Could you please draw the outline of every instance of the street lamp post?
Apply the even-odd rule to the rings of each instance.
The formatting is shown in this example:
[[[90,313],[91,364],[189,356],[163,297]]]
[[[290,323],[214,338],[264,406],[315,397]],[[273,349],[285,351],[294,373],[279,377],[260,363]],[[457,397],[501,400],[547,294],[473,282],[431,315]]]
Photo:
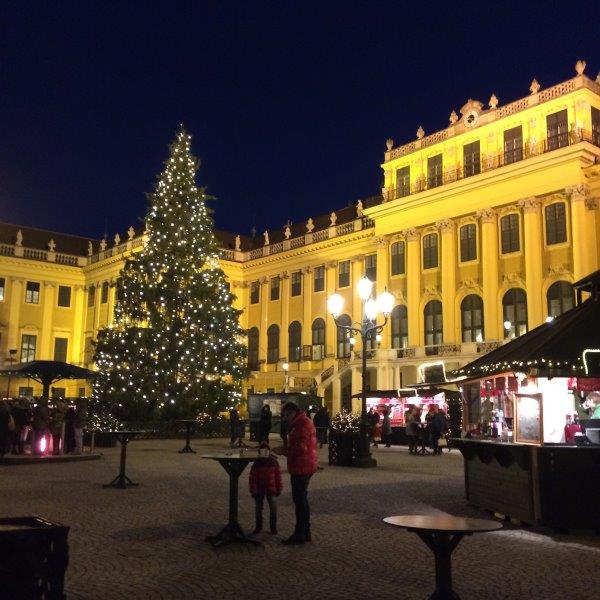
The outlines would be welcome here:
[[[10,366],[12,367],[17,351],[16,349],[10,349],[9,352],[9,358]],[[10,388],[11,374],[9,370],[8,376],[8,380],[6,398],[9,399],[10,395]]]
[[[367,421],[366,399],[367,389],[367,361],[366,342],[375,334],[380,334],[387,322],[394,305],[394,296],[385,290],[375,300],[372,296],[373,282],[366,277],[362,277],[357,284],[358,294],[363,303],[362,322],[351,325],[339,324],[338,319],[344,306],[344,298],[338,294],[334,294],[328,298],[328,310],[333,317],[336,326],[350,334],[354,333],[360,336],[362,343],[362,381],[361,404],[361,417],[359,431],[359,446],[356,461],[357,466],[364,467],[376,467],[376,461],[371,457]],[[380,311],[384,315],[384,321],[381,325],[377,325],[377,316]]]

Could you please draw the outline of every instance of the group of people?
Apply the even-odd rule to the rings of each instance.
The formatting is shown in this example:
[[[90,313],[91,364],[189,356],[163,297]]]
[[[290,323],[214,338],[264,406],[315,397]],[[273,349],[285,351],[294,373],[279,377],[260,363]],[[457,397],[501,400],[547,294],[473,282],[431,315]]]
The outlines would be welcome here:
[[[435,455],[441,455],[442,449],[439,444],[440,439],[448,430],[447,414],[440,410],[437,404],[431,404],[425,416],[425,422],[422,424],[422,409],[418,406],[410,405],[405,414],[406,433],[409,443],[409,452],[417,455],[419,443],[423,448],[427,445],[430,445],[431,452]]]
[[[41,455],[51,450],[55,456],[64,453],[81,454],[83,449],[83,432],[86,422],[86,402],[82,399],[73,404],[69,404],[61,398],[54,398],[50,401],[44,398],[20,398],[16,400],[0,400],[0,456],[10,453],[17,455],[25,453],[27,443],[31,448],[31,454]]]
[[[283,405],[281,413],[282,425],[282,445],[270,449],[268,435],[271,430],[259,429],[262,433],[259,448],[259,457],[252,465],[249,482],[250,491],[255,501],[255,525],[254,534],[261,533],[263,525],[263,507],[266,499],[270,510],[270,534],[277,534],[277,513],[276,498],[282,493],[282,483],[280,467],[275,455],[286,456],[295,511],[296,522],[293,534],[281,542],[287,545],[297,545],[312,541],[310,519],[310,509],[308,499],[308,488],[311,477],[318,470],[317,445],[317,433],[313,420],[293,402],[288,402]],[[267,415],[262,424],[267,425]],[[270,408],[265,404],[270,416]]]
[[[387,448],[391,447],[391,443],[392,429],[389,409],[384,407],[381,414],[376,410],[372,408],[367,412],[367,424],[369,428],[370,438],[374,446],[377,447],[379,442],[383,442]]]

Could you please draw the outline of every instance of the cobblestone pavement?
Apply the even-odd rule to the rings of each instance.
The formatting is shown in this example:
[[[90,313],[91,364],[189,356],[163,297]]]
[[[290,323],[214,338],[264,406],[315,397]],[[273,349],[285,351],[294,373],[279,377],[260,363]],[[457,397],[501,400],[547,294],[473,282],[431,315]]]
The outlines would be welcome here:
[[[319,456],[325,468],[314,476],[309,489],[313,520],[313,543],[289,548],[278,542],[291,533],[293,509],[287,477],[279,504],[279,536],[263,535],[261,548],[237,545],[215,550],[203,541],[206,535],[215,534],[226,521],[228,478],[219,464],[199,457],[201,451],[213,451],[225,447],[222,440],[194,441],[198,454],[178,454],[182,441],[132,441],[128,453],[128,473],[141,486],[126,490],[102,488],[118,472],[118,448],[105,450],[103,459],[91,462],[0,467],[0,514],[7,516],[38,515],[70,526],[70,563],[67,574],[68,599],[283,599],[424,599],[434,588],[433,560],[429,551],[415,535],[383,524],[381,518],[392,515],[448,513],[465,516],[488,517],[465,504],[461,456],[456,450],[439,457],[414,457],[399,448],[373,450],[380,466],[371,470],[327,466],[325,448]],[[508,525],[502,531],[464,538],[453,555],[455,589],[463,599],[592,599],[599,585],[600,537],[589,534],[558,535],[546,530],[526,529]],[[247,491],[247,470],[240,479],[240,521],[247,530],[253,529],[252,502]]]

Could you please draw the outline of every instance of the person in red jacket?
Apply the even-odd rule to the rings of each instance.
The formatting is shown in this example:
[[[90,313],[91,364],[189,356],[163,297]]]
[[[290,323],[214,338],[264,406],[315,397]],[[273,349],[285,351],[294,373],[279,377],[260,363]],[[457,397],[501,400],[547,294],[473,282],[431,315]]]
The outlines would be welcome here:
[[[314,425],[310,418],[292,402],[287,402],[282,408],[281,418],[288,424],[287,444],[273,450],[278,454],[284,454],[287,458],[287,468],[290,475],[293,501],[295,505],[296,523],[294,533],[281,543],[292,545],[301,544],[311,540],[310,519],[310,511],[307,492],[310,478],[317,470],[318,466],[316,432]]]
[[[263,512],[264,498],[266,498],[269,505],[270,515],[270,534],[277,534],[277,507],[275,498],[281,494],[282,486],[281,471],[276,457],[271,454],[268,442],[262,442],[259,447],[259,453],[260,457],[254,462],[250,471],[249,482],[250,491],[255,501],[255,528],[253,533],[257,534],[261,532],[263,524]]]

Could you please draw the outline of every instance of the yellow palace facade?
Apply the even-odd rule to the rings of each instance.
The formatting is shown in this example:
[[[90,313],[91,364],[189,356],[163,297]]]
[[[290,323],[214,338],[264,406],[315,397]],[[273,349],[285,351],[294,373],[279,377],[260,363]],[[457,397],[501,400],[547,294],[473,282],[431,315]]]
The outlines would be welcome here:
[[[450,370],[570,308],[575,301],[571,283],[600,267],[600,77],[594,81],[584,74],[585,63],[578,61],[574,78],[543,90],[534,79],[527,96],[502,106],[493,93],[487,104],[469,99],[459,112],[452,111],[447,128],[427,136],[420,126],[415,140],[397,147],[388,139],[383,164],[384,186],[379,195],[324,215],[307,215],[306,222],[267,232],[254,239],[216,231],[222,250],[222,266],[243,313],[242,324],[247,331],[250,375],[245,388],[256,392],[316,389],[333,411],[352,407],[351,396],[361,390],[361,353],[366,351],[370,389],[394,389],[418,381],[420,365],[441,360]],[[92,367],[94,336],[112,320],[116,280],[127,254],[139,250],[144,242],[142,233],[131,228],[108,242],[0,223],[0,354],[6,363],[36,359],[56,359]],[[387,288],[397,301],[380,340],[368,340],[365,349],[339,332],[327,310],[327,297],[338,292],[346,299],[342,322],[360,322],[363,308],[355,284],[364,274],[374,281],[376,294]],[[12,380],[9,394],[40,394],[40,386],[32,381]],[[59,391],[71,396],[86,393],[82,382],[69,382]]]

